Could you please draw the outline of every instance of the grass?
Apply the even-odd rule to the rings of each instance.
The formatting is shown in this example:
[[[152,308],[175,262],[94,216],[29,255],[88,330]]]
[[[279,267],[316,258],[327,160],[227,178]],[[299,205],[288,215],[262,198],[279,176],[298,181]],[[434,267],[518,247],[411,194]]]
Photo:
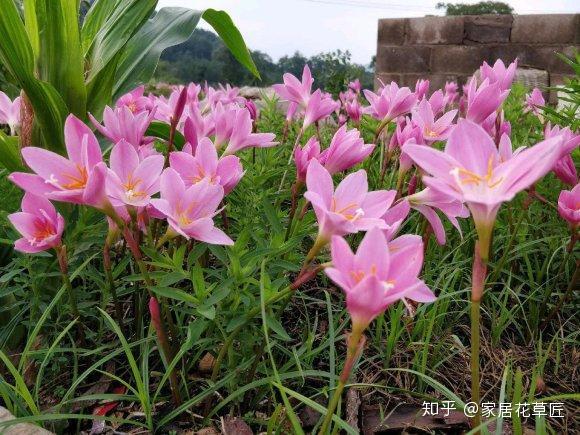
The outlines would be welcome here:
[[[27,256],[5,253],[0,273],[1,323],[0,400],[21,421],[33,422],[61,433],[88,429],[94,420],[104,420],[108,426],[125,431],[136,429],[165,432],[219,425],[221,415],[241,416],[254,430],[272,433],[301,433],[306,407],[323,414],[345,357],[345,335],[350,328],[342,294],[322,274],[287,298],[268,304],[291,283],[313,241],[316,225],[312,210],[296,223],[285,241],[293,169],[291,165],[283,190],[277,191],[297,132],[294,128],[286,142],[274,148],[242,153],[245,177],[227,199],[228,232],[236,242],[230,249],[193,242],[146,252],[155,292],[170,310],[176,331],[171,344],[178,350],[173,361],[161,361],[153,331],[133,307],[145,307],[146,289],[123,244],[113,246],[113,279],[124,313],[123,325],[117,324],[100,254],[107,226],[101,215],[84,208],[60,210],[75,229],[66,232],[73,283],[82,317],[71,321],[55,259],[49,255]],[[570,433],[576,431],[578,334],[577,301],[567,301],[556,318],[543,331],[539,328],[546,314],[565,291],[574,269],[574,255],[564,255],[570,232],[553,207],[562,185],[551,174],[536,189],[551,205],[534,200],[526,211],[522,209],[525,192],[501,210],[495,230],[487,289],[482,302],[482,396],[487,402],[565,401],[565,418],[495,419],[492,431],[534,429],[539,432]],[[369,405],[381,406],[386,417],[400,403],[421,405],[424,400],[453,400],[459,409],[469,400],[469,298],[474,229],[468,220],[461,221],[462,236],[446,222],[447,245],[439,246],[431,239],[426,251],[422,277],[438,296],[436,303],[417,306],[415,314],[399,303],[380,316],[367,331],[367,344],[350,385],[362,400],[362,420]],[[521,113],[519,90],[515,90],[505,109],[512,123],[514,146],[533,144],[541,135],[539,123]],[[3,216],[18,209],[19,193],[7,181],[3,173],[0,182],[5,201],[0,203],[3,250],[16,237]],[[167,367],[178,369],[183,384],[183,405],[171,406]],[[282,133],[283,115],[265,108],[258,130]],[[214,378],[201,362],[217,357],[234,330],[233,339]],[[363,165],[369,172],[369,185],[379,185],[378,149]],[[425,221],[415,212],[400,232],[421,234]],[[103,416],[91,414],[96,402],[119,401],[117,411]],[[82,347],[73,338],[75,321],[85,326],[86,340]],[[354,434],[342,415],[333,417],[336,427]],[[383,188],[395,188],[396,172],[388,171]],[[376,124],[363,123],[363,134],[370,143]],[[335,128],[322,126],[323,144],[328,144]],[[113,393],[115,387],[124,387],[125,393]],[[356,245],[361,235],[349,237]]]

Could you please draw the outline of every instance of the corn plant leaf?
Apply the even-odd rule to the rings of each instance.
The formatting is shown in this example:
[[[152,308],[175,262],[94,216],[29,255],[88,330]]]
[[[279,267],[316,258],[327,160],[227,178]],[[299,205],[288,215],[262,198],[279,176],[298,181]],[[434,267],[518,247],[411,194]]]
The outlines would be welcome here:
[[[122,53],[118,53],[109,63],[106,67],[101,70],[94,80],[87,85],[87,92],[88,96],[87,105],[87,111],[93,115],[97,120],[101,121],[103,112],[106,105],[111,105],[112,99],[112,90],[114,85],[117,66],[119,58]]]
[[[26,29],[32,50],[35,58],[39,56],[40,46],[38,24],[36,12],[36,0],[23,0],[24,20]]]
[[[84,56],[86,55],[96,35],[107,19],[113,12],[115,8],[122,0],[96,0],[89,9],[84,19],[81,31],[81,44]]]
[[[49,147],[57,151],[64,151],[64,143],[63,126],[68,110],[62,98],[53,86],[36,78],[34,74],[34,59],[33,50],[27,33],[16,6],[13,0],[0,0],[0,42],[0,60],[29,99],[35,113],[35,118],[42,131],[44,143],[50,145]]]
[[[160,9],[157,14],[145,23],[127,44],[125,51],[118,65],[116,82],[114,92],[115,99],[140,84],[148,82],[155,70],[162,52],[167,48],[186,41],[192,34],[200,19],[202,12],[185,8],[173,7],[169,7]]]
[[[260,75],[241,34],[229,16],[225,11],[217,10],[209,8],[203,12],[203,19],[212,26],[236,59],[256,77],[260,80]]]
[[[0,130],[0,165],[4,167],[10,171],[15,171],[22,170],[23,166],[20,158],[19,151],[18,137],[8,136]]]
[[[93,81],[100,71],[107,66],[119,51],[123,50],[126,44],[131,38],[143,25],[154,10],[157,4],[157,0],[120,0],[110,12],[107,19],[100,23],[100,29],[95,35],[86,54],[88,61],[88,72],[87,83]]]
[[[37,67],[40,79],[52,84],[63,98],[70,112],[82,119],[86,118],[86,108],[87,94],[84,82],[84,58],[82,54],[80,43],[80,35],[78,19],[78,0],[63,0],[59,1],[47,0],[36,0],[36,22],[38,30],[39,49]],[[33,33],[29,29],[29,34]]]

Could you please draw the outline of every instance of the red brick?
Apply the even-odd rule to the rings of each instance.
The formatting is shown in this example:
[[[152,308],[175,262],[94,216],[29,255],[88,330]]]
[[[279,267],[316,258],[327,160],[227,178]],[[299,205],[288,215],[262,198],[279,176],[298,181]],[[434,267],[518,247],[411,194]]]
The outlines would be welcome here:
[[[546,14],[544,15],[516,15],[512,24],[511,42],[516,43],[536,43],[559,44],[569,44],[578,42],[580,22],[580,14]]]
[[[476,70],[480,67],[484,60],[489,60],[489,49],[485,46],[479,46],[471,45],[469,46],[447,46],[433,47],[431,58],[431,71],[435,73],[454,73],[471,75]]]
[[[395,73],[427,73],[429,69],[431,53],[431,47],[423,46],[390,46],[380,45],[378,48],[376,62],[376,71],[380,72]]]
[[[464,21],[464,25],[465,37],[464,41],[466,44],[475,43],[486,43],[509,42],[513,18],[511,15],[481,15],[477,16],[465,16]]]
[[[412,18],[409,19],[406,32],[406,44],[459,44],[463,41],[464,25],[464,16],[450,16],[448,17],[434,17]]]
[[[405,29],[408,19],[380,19],[378,25],[378,45],[402,45],[405,41]]]

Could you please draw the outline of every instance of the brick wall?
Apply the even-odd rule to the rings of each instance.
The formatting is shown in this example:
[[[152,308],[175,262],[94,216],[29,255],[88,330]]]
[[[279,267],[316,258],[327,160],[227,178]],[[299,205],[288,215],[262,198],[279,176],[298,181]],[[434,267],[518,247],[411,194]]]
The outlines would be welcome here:
[[[580,47],[580,14],[556,14],[552,15],[492,15],[383,19],[379,20],[376,65],[376,77],[386,82],[394,81],[406,86],[413,86],[418,78],[430,78],[432,89],[442,87],[446,81],[453,80],[462,84],[474,73],[484,60],[491,64],[500,58],[505,62],[512,62],[517,56],[520,67],[527,67],[547,71],[547,84],[551,86],[561,84],[563,77],[571,72],[570,68],[553,53],[558,52],[571,55]]]

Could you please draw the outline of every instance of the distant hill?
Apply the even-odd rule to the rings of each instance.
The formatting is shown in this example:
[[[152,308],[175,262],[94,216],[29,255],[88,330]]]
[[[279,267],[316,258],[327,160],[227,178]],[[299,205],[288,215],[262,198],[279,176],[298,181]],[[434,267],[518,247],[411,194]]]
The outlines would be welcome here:
[[[300,77],[305,63],[309,64],[316,80],[315,85],[335,94],[349,81],[359,77],[365,87],[372,87],[373,73],[371,66],[356,65],[351,62],[349,52],[338,51],[330,53],[323,53],[307,58],[297,51],[292,55],[283,57],[277,62],[263,52],[251,50],[252,56],[262,77],[262,82],[256,79],[237,62],[215,33],[202,29],[196,29],[191,38],[182,44],[167,49],[163,54],[155,76],[156,80],[172,83],[199,82],[207,81],[211,84],[220,83],[229,83],[237,85],[267,86],[281,81],[284,72],[289,72]]]

